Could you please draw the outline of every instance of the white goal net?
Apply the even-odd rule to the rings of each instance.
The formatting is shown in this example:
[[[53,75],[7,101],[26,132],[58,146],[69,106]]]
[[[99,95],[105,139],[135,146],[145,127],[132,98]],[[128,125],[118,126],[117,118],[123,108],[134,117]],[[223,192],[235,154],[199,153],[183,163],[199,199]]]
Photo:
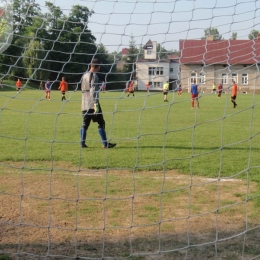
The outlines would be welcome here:
[[[259,76],[260,50],[260,2],[256,0],[80,0],[69,1],[52,0],[0,0],[0,259],[130,259],[137,260],[160,259],[259,259],[260,197],[260,86]],[[82,130],[85,126],[81,110],[82,98],[89,90],[81,89],[82,77],[97,59],[99,69],[94,86],[99,89],[99,100],[105,122],[96,122],[94,114],[86,133]]]

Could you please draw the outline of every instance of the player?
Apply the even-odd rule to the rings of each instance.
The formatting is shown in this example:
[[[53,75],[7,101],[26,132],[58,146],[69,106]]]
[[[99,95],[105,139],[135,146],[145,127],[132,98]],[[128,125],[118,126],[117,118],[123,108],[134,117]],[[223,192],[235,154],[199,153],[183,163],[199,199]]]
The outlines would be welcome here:
[[[48,80],[50,79],[48,79],[45,84],[45,87],[46,99],[50,100],[50,96],[51,86],[51,82]]]
[[[218,98],[220,98],[222,93],[223,88],[222,83],[220,83],[217,88],[218,94]]]
[[[22,87],[22,83],[19,78],[16,82],[16,85],[17,93],[20,93],[21,87]]]
[[[103,80],[101,87],[101,88],[103,92],[104,94],[106,90],[106,84]]]
[[[196,100],[197,106],[198,109],[199,107],[199,102],[198,97],[200,89],[200,87],[196,84],[196,80],[194,78],[193,84],[191,86],[191,98],[192,102],[191,105],[191,109],[195,108],[194,107],[194,100]]]
[[[62,97],[61,101],[66,100],[65,94],[67,90],[68,92],[68,84],[65,80],[65,77],[62,77],[62,82],[61,80],[60,85],[58,89],[61,91]]]
[[[149,81],[146,85],[146,89],[149,94],[150,90],[149,92],[150,89],[150,86]]]
[[[42,90],[43,88],[43,83],[44,82],[40,81],[39,88],[39,90]]]
[[[167,80],[163,85],[163,92],[164,98],[164,102],[168,102],[167,96],[168,94],[169,87],[169,83]]]
[[[181,96],[182,94],[182,86],[181,81],[178,86],[178,95]]]
[[[231,99],[230,99],[233,104],[233,108],[236,108],[237,106],[237,104],[235,100],[236,100],[237,92],[237,85],[235,81],[233,79],[232,82],[233,83],[232,88]]]
[[[83,75],[81,84],[82,96],[82,104],[81,108],[83,117],[83,122],[82,126],[80,130],[81,146],[83,148],[87,148],[86,141],[87,131],[90,124],[91,120],[98,123],[98,132],[102,140],[103,148],[112,148],[117,145],[107,141],[106,133],[105,128],[105,121],[103,117],[102,110],[99,101],[99,96],[100,88],[99,79],[97,73],[100,69],[100,64],[97,59],[93,59],[92,64],[91,62],[90,70]]]
[[[214,81],[212,88],[213,93],[216,94],[216,85]]]
[[[130,80],[128,90],[128,94],[127,96],[128,98],[131,93],[134,97],[135,96],[134,93],[134,83],[135,82],[131,81]]]

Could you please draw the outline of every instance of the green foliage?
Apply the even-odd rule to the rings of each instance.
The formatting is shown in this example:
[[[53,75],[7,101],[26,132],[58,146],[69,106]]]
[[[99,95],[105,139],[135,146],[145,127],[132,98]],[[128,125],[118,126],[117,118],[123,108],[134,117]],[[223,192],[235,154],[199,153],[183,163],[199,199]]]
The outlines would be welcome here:
[[[0,55],[1,72],[8,75],[9,79],[24,78],[39,80],[50,78],[52,80],[59,79],[65,75],[68,82],[79,82],[83,73],[88,69],[88,65],[97,51],[97,47],[95,43],[96,38],[92,34],[87,25],[89,17],[93,14],[86,6],[74,5],[68,15],[64,14],[61,8],[48,1],[45,4],[48,10],[44,13],[41,12],[39,5],[28,0],[23,1],[19,0],[15,0],[13,6],[13,14],[15,31],[14,31],[12,44],[5,52]],[[108,56],[104,51],[102,59],[104,64],[108,64]],[[116,70],[114,68],[106,68],[105,73]]]
[[[258,37],[259,31],[254,29],[252,30],[251,30],[250,34],[248,36],[249,39],[252,40],[259,38]]]
[[[237,38],[237,33],[235,32],[233,32],[231,38],[231,40],[236,40]]]
[[[133,35],[132,35],[129,42],[128,54],[126,58],[125,59],[124,71],[126,74],[126,81],[135,79],[136,75],[135,71],[136,69],[136,63],[138,60],[139,54],[139,50],[136,46],[135,41]]]
[[[202,37],[202,39],[206,39],[207,37],[212,35],[214,40],[220,40],[222,39],[222,35],[220,35],[217,28],[210,28],[212,27],[205,29],[204,32],[204,37]]]
[[[6,255],[0,255],[0,260],[11,260],[11,257],[10,257]]]

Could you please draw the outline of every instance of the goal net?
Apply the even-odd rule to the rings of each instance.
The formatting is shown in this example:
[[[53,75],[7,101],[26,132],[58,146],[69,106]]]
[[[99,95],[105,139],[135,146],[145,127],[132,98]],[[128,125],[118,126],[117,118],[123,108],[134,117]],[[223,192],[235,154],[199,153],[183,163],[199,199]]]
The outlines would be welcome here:
[[[62,1],[58,0],[0,0],[0,242],[0,259],[209,259],[260,259],[259,235],[260,221],[260,165],[259,161],[260,139],[260,95],[259,69],[260,53],[259,22],[259,0],[213,0],[87,0]],[[98,61],[96,75],[99,79],[95,84],[99,94],[99,100],[105,122],[95,122],[97,115],[93,115],[85,137],[81,129],[85,127],[81,104],[86,91],[81,89],[82,78],[96,58]],[[63,89],[62,77],[69,87]],[[106,148],[108,142],[117,146]]]

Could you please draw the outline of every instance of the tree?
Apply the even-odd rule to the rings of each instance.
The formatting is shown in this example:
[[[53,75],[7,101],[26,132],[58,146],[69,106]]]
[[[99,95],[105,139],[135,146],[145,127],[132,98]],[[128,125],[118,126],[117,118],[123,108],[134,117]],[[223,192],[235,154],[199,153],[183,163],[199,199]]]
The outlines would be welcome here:
[[[24,52],[22,60],[22,63],[25,68],[27,68],[25,72],[25,76],[30,78],[33,79],[44,79],[48,78],[49,74],[48,70],[42,70],[41,67],[43,61],[45,56],[45,52],[42,46],[38,40],[31,40],[31,42],[29,46],[25,52]]]
[[[126,80],[131,80],[135,79],[136,75],[136,63],[138,60],[139,55],[139,50],[136,46],[135,41],[133,36],[131,34],[131,37],[129,43],[128,54],[126,58],[124,58],[124,59],[126,63],[125,63],[123,71],[126,73]]]
[[[250,34],[248,36],[249,39],[252,40],[259,38],[258,37],[259,31],[254,29],[252,30],[251,30]]]
[[[220,40],[222,39],[222,35],[220,35],[217,28],[208,28],[204,30],[204,37],[200,38],[202,39],[206,39],[207,37],[212,35],[213,36],[213,40]]]
[[[237,38],[237,33],[235,32],[233,32],[231,38],[231,40],[236,40]]]
[[[30,38],[26,36],[28,28],[32,26],[35,16],[37,17],[40,12],[39,5],[31,2],[31,0],[14,0],[13,4],[12,13],[11,11],[13,22],[13,38],[12,43],[4,52],[0,57],[1,68],[1,72],[7,74],[11,77],[15,76],[20,77],[25,77],[26,69],[23,70],[19,68],[22,67],[22,58],[24,50],[29,47],[30,42]]]

